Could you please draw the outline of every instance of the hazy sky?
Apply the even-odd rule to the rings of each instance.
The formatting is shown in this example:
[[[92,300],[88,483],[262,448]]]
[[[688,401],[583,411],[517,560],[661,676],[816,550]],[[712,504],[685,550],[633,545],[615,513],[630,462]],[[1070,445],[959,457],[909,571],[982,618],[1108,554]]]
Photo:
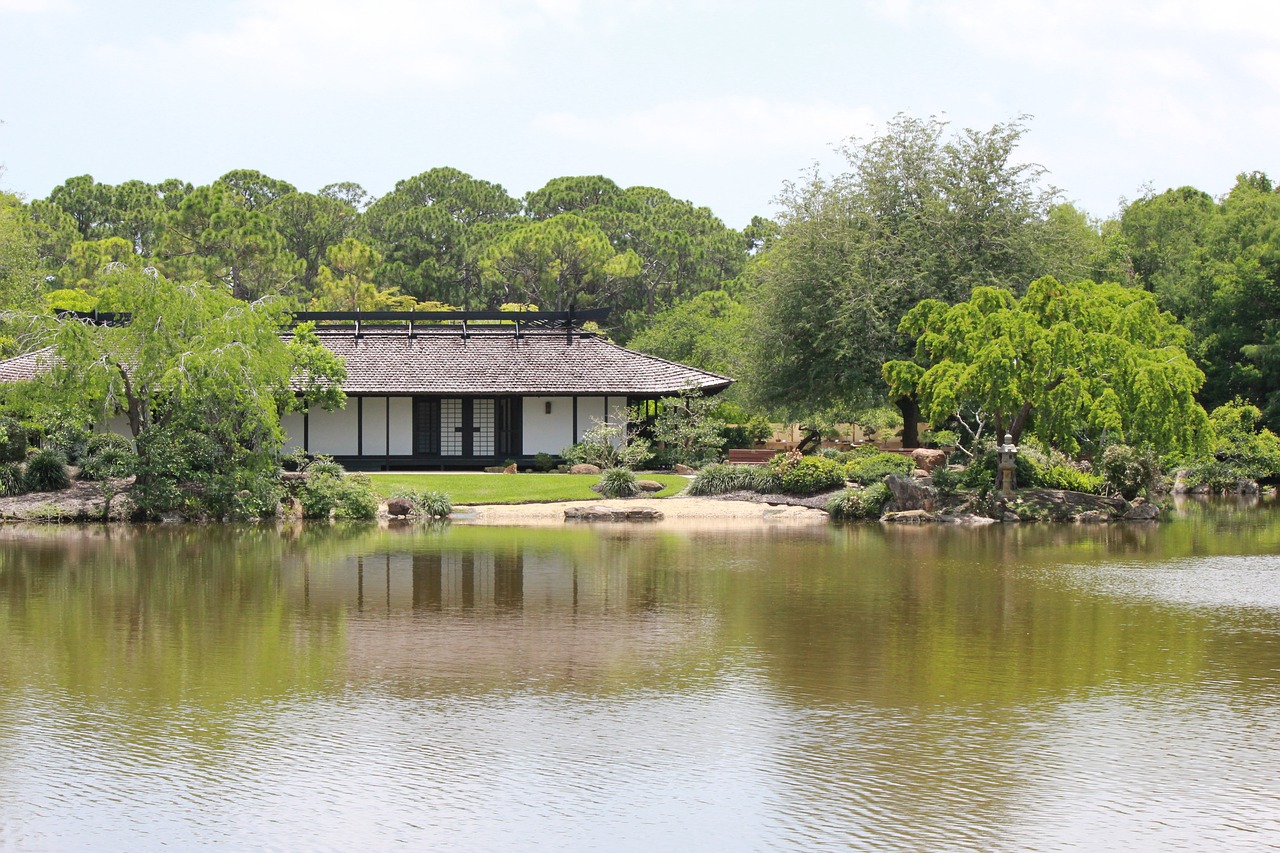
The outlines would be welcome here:
[[[708,207],[735,228],[772,209],[771,198],[810,163],[838,166],[830,145],[850,136],[867,136],[895,113],[942,116],[958,127],[986,128],[1026,113],[1033,117],[1020,157],[1048,167],[1051,181],[1095,217],[1113,214],[1121,197],[1189,184],[1219,195],[1245,170],[1280,172],[1280,5],[1270,0],[1112,0],[882,0],[878,2],[699,0],[0,0],[0,188],[39,198],[70,176],[88,173],[107,183],[177,177],[201,185],[236,167],[256,169],[309,190],[347,179],[380,196],[400,180],[437,166],[453,166],[520,195],[559,175],[604,174],[622,185],[652,185]]]

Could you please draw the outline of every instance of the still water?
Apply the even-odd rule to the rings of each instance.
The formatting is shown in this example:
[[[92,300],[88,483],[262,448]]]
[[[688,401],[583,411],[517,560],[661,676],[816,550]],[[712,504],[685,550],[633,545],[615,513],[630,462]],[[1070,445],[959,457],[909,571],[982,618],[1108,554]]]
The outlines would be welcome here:
[[[80,528],[0,530],[0,850],[356,849],[569,850],[1203,850],[1280,848],[1280,508],[1188,505],[1175,522],[1159,526],[1006,526],[979,530],[834,527],[729,532],[654,528]]]

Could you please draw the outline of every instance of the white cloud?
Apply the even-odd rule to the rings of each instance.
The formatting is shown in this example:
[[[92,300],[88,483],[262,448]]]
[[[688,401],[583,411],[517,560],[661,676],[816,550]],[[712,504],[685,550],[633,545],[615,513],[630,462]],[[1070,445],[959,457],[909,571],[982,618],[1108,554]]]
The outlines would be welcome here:
[[[451,84],[503,64],[513,45],[550,27],[570,24],[579,12],[577,0],[265,0],[254,0],[240,17],[228,25],[188,35],[172,45],[161,46],[176,73],[220,79],[228,76],[266,86],[303,89],[384,90],[424,84]]]
[[[853,109],[827,103],[797,104],[747,97],[728,97],[719,99],[675,101],[615,114],[589,117],[567,112],[545,113],[534,122],[537,129],[563,139],[618,149],[649,151],[660,155],[683,154],[736,158],[768,150],[794,149],[815,151],[853,135],[863,134],[879,118],[869,109]]]

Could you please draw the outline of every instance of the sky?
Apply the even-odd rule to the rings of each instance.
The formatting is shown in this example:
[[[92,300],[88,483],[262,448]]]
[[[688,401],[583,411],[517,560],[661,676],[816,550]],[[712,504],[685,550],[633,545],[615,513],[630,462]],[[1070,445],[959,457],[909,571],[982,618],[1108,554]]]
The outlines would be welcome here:
[[[983,130],[1025,115],[1028,129],[1016,158],[1043,166],[1064,197],[1098,218],[1113,216],[1125,200],[1187,184],[1219,196],[1241,171],[1280,172],[1280,5],[1270,0],[787,0],[144,0],[0,0],[0,189],[40,199],[67,178],[88,173],[104,183],[176,177],[200,185],[234,169],[255,169],[311,192],[337,181],[356,181],[376,197],[429,168],[451,166],[522,196],[558,176],[601,174],[624,186],[653,186],[710,209],[735,229],[776,212],[774,198],[815,163],[827,173],[842,169],[834,147],[848,138],[868,139],[897,113]]]

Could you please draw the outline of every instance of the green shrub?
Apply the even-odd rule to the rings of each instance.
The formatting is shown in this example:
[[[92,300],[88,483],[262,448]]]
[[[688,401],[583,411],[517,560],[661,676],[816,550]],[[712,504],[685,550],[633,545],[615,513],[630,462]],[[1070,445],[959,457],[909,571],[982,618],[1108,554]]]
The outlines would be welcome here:
[[[960,489],[962,478],[962,472],[953,471],[947,467],[942,466],[933,471],[930,478],[933,485],[941,497],[951,497]]]
[[[776,470],[780,477],[781,492],[792,494],[814,494],[836,488],[845,483],[845,467],[835,460],[810,455],[794,461],[783,462]]]
[[[444,518],[449,516],[452,511],[452,505],[451,498],[444,492],[425,490],[403,489],[393,493],[390,498],[405,500],[411,504],[413,515],[426,518]]]
[[[98,481],[123,478],[133,474],[136,468],[137,457],[131,441],[124,436],[112,433],[99,433],[92,436],[87,445],[87,451],[81,465],[80,479]]]
[[[203,515],[218,519],[239,521],[263,518],[274,515],[283,495],[283,487],[274,475],[274,465],[267,464],[256,469],[238,467],[212,475],[200,493],[199,510]]]
[[[60,453],[67,464],[79,465],[87,453],[88,447],[92,434],[88,426],[69,420],[59,422],[47,428],[42,443],[43,447]]]
[[[312,464],[307,470],[309,477],[297,488],[297,497],[301,506],[303,517],[311,519],[328,519],[331,515],[339,519],[350,520],[368,520],[377,516],[378,499],[368,476],[363,474],[346,474],[341,466],[328,458]]]
[[[25,458],[28,445],[28,431],[16,420],[10,417],[0,417],[0,462],[20,462]]]
[[[1231,492],[1236,491],[1241,481],[1256,479],[1246,467],[1235,460],[1220,460],[1211,458],[1198,461],[1185,469],[1184,482],[1190,487],[1206,486],[1214,493]]]
[[[1093,494],[1099,494],[1103,492],[1106,484],[1104,478],[1099,475],[1083,472],[1066,465],[1053,465],[1043,469],[1039,472],[1040,482],[1044,487]]]
[[[592,464],[604,469],[623,467],[634,469],[644,464],[651,457],[649,440],[638,437],[630,424],[622,422],[598,423],[584,433],[579,442],[564,450],[562,454],[570,464]]]
[[[533,466],[535,471],[544,473],[552,471],[556,465],[555,457],[548,453],[540,452],[535,455]]]
[[[25,493],[25,486],[22,466],[15,462],[0,463],[0,496],[10,497]]]
[[[1108,488],[1130,501],[1157,482],[1160,475],[1158,461],[1152,452],[1120,444],[1109,446],[1103,453],[1099,468]]]
[[[865,486],[882,481],[887,474],[910,475],[915,468],[915,462],[907,455],[877,452],[873,454],[861,453],[845,465],[844,474],[845,478]]]
[[[957,433],[950,430],[943,429],[941,430],[929,430],[924,436],[928,446],[933,448],[954,447],[959,444],[959,437]]]
[[[71,484],[67,469],[66,457],[60,452],[49,449],[42,449],[30,457],[26,463],[23,476],[23,485],[26,492],[47,492],[68,489]]]
[[[834,520],[852,520],[874,518],[879,518],[892,498],[892,494],[885,484],[877,483],[863,490],[847,489],[835,495],[828,501],[826,509]]]
[[[602,472],[597,487],[600,493],[606,497],[613,498],[624,498],[633,497],[640,493],[634,472],[626,468],[611,468]]]

